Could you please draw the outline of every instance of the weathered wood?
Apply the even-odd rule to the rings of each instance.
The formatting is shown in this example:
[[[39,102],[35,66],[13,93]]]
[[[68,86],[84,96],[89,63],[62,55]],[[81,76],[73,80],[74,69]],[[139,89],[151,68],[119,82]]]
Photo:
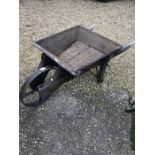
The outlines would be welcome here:
[[[71,29],[63,31],[63,32],[58,33],[54,35],[38,41],[38,42],[35,43],[39,45],[47,51],[49,51],[49,52],[54,54],[58,56],[58,55],[71,45],[73,43],[76,41],[78,36],[77,35],[77,28],[71,28]]]
[[[83,65],[87,64],[88,63],[92,63],[94,60],[94,58],[98,58],[103,56],[103,53],[102,53],[91,47],[89,47],[89,48],[84,51],[85,52],[82,52],[78,55],[69,61],[67,63],[71,66],[73,70],[75,70],[82,66]]]
[[[70,47],[60,54],[59,58],[60,56],[60,60],[61,59],[66,62],[67,62],[78,55],[79,54],[85,50],[89,47],[88,45],[83,43],[84,42],[76,41],[77,42],[73,43],[71,47]]]
[[[52,36],[43,39],[36,42],[36,46],[59,65],[63,68],[65,69],[73,75],[77,77],[80,73],[80,69],[88,68],[91,65],[102,59],[107,56],[112,54],[115,50],[121,47],[121,45],[114,42],[113,41],[91,31],[81,26],[76,26],[74,27],[69,29],[58,33]]]
[[[93,32],[89,31],[88,30],[83,28],[84,29],[79,29],[79,41],[83,42],[102,52],[105,53],[107,53],[117,48],[118,46],[118,44],[100,35]]]

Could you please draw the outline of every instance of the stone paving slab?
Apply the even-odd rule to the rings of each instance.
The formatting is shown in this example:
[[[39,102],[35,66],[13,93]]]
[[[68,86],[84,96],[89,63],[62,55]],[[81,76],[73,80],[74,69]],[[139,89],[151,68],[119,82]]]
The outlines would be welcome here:
[[[124,91],[115,93],[117,92],[108,91],[103,94],[102,98],[103,104],[97,107],[93,96],[91,97],[87,94],[83,92],[74,92],[68,89],[60,89],[54,93],[48,101],[42,105],[36,108],[27,108],[20,104],[20,155],[133,155],[134,153],[130,147],[130,139],[131,115],[124,112],[124,109],[128,103],[128,94]]]

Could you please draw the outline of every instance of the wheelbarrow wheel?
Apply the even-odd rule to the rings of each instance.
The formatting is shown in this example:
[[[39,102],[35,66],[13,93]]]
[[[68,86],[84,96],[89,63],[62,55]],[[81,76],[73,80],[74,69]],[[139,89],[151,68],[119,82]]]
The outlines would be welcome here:
[[[47,81],[47,78],[48,74],[51,70],[55,70],[53,74],[54,77],[56,73],[57,75],[57,73],[59,69],[57,70],[56,70],[49,66],[46,67],[44,67],[40,68],[32,73],[26,80],[21,88],[20,93],[20,100],[25,106],[29,107],[33,107],[38,105],[41,104],[42,100],[40,92],[39,93],[38,88],[39,86],[44,84],[46,78]]]
[[[55,67],[46,66],[41,68],[40,68],[31,74],[27,79],[21,88],[20,95],[20,99],[23,104],[28,107],[32,107],[36,106],[40,104],[44,101],[50,97],[51,93],[57,89],[64,83],[68,81],[74,77],[72,76],[62,68],[60,67],[55,68]],[[50,71],[55,70],[53,73],[54,74],[49,75]]]
[[[36,89],[32,89],[30,85],[26,80],[25,82],[21,88],[20,93],[20,99],[23,104],[28,107],[33,107],[39,105],[41,103],[41,99],[39,91]]]

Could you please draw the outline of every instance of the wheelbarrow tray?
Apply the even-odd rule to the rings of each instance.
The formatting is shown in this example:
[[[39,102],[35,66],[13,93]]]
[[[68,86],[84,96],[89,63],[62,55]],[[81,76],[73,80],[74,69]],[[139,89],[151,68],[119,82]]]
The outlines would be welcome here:
[[[48,37],[35,42],[35,45],[44,53],[50,58],[56,62],[59,65],[70,73],[75,76],[78,76],[81,72],[81,70],[88,67],[94,63],[102,59],[113,52],[120,49],[122,46],[119,44],[111,40],[91,31],[81,26],[75,26],[75,27],[68,29]]]
[[[121,45],[94,32],[81,26],[76,26],[69,29],[40,40],[34,44],[44,53],[41,56],[41,60],[38,67],[36,71],[35,71],[29,76],[27,78],[20,90],[20,99],[22,103],[26,106],[30,107],[38,105],[47,99],[48,99],[52,92],[59,88],[63,84],[88,71],[90,71],[96,78],[98,83],[103,82],[104,76],[108,63],[111,59],[125,51],[133,45],[134,43],[127,44]],[[97,70],[95,72],[90,70],[94,68]]]

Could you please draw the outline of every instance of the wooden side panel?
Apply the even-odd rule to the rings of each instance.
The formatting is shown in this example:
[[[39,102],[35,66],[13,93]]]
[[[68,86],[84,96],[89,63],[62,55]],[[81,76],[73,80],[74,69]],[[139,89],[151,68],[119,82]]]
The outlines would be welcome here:
[[[99,58],[103,56],[104,54],[91,47],[87,49],[86,50],[75,57],[69,61],[67,62],[73,69],[74,70],[75,70],[81,67],[82,66],[87,64],[88,63],[94,62],[94,60]]]
[[[81,28],[79,31],[79,41],[85,42],[87,44],[100,51],[104,53],[107,53],[117,48],[118,46],[118,44],[110,40],[95,33],[87,30],[88,29]]]
[[[41,40],[35,43],[37,44],[43,48],[47,51],[48,51],[56,55],[58,55],[64,50],[78,39],[78,30],[76,27],[68,30],[66,30],[62,32]]]

